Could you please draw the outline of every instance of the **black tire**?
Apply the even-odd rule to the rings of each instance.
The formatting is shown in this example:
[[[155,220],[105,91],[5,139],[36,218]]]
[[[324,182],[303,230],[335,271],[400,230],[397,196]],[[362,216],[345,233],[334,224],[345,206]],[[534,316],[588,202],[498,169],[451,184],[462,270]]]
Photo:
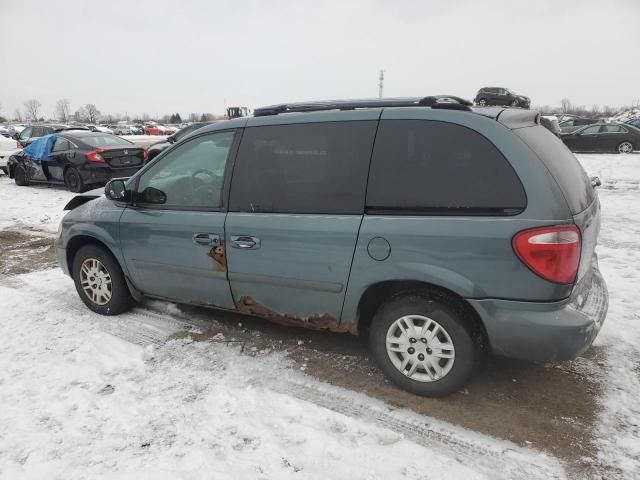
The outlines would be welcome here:
[[[87,307],[93,311],[99,314],[108,316],[121,314],[131,309],[134,304],[134,301],[129,290],[123,273],[117,261],[112,254],[102,247],[94,244],[89,244],[80,248],[76,253],[73,260],[72,273],[76,289],[80,297]],[[80,270],[85,260],[95,259],[104,267],[111,279],[111,297],[108,302],[101,305],[92,300],[82,287]]]
[[[6,175],[8,175],[8,168],[6,167],[0,167],[0,170]]]
[[[65,185],[70,192],[79,193],[85,191],[85,186],[81,176],[78,170],[74,167],[70,167],[65,171],[64,176]]]
[[[480,106],[487,106],[488,104],[487,100],[483,98],[482,98],[476,103]]]
[[[17,165],[14,169],[13,174],[14,180],[17,186],[27,186],[29,185],[29,181],[25,170],[21,165]]]
[[[396,295],[383,304],[374,315],[370,332],[370,345],[373,355],[381,369],[390,380],[400,387],[415,394],[427,397],[438,397],[448,395],[460,389],[468,382],[481,360],[481,344],[475,337],[470,327],[465,309],[456,302],[437,292],[424,292],[420,291]],[[438,323],[448,334],[455,350],[452,368],[441,378],[427,382],[412,379],[399,370],[392,362],[386,347],[387,333],[396,320],[407,315],[421,315]]]

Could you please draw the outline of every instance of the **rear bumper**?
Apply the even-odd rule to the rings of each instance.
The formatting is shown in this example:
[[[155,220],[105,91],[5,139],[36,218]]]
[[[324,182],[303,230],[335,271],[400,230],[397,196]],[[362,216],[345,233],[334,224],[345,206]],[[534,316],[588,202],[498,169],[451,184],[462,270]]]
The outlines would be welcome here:
[[[80,170],[81,176],[85,185],[96,184],[105,184],[113,178],[120,178],[131,177],[144,166],[141,164],[137,166],[129,168],[112,168],[108,167],[104,168],[89,168]]]
[[[532,361],[558,361],[576,358],[590,347],[598,333],[606,317],[608,306],[608,293],[606,284],[597,267],[597,262],[594,261],[593,268],[578,285],[569,299],[561,302],[541,303],[489,299],[479,300],[468,300],[483,320],[493,352],[506,357]]]

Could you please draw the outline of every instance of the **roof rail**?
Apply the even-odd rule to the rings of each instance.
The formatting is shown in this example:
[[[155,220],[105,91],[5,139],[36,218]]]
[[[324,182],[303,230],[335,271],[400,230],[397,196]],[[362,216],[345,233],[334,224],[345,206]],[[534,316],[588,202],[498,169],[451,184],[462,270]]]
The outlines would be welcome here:
[[[303,103],[278,104],[254,109],[254,117],[276,115],[283,113],[308,112],[334,110],[349,110],[369,108],[396,107],[417,107],[424,106],[432,108],[471,111],[472,102],[456,96],[444,95],[437,96],[376,99],[349,100],[327,101]]]

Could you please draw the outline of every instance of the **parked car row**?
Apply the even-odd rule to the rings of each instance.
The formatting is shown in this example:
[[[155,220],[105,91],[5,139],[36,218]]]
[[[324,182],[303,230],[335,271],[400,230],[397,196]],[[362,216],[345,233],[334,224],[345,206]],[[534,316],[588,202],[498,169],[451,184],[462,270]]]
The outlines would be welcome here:
[[[459,390],[472,376],[484,351],[526,360],[551,361],[574,358],[590,347],[606,316],[608,293],[593,255],[600,225],[600,205],[593,184],[566,145],[540,125],[537,113],[510,108],[470,108],[471,103],[453,98],[417,98],[278,105],[254,110],[256,116],[207,125],[185,136],[128,179],[112,179],[103,191],[72,198],[55,246],[61,268],[74,279],[78,294],[88,308],[102,315],[119,315],[145,296],[257,315],[284,324],[367,335],[372,353],[385,374],[399,386],[420,395],[439,396]],[[62,132],[58,137],[77,144],[85,157],[96,154],[86,137],[100,134]],[[94,164],[86,157],[86,179]],[[106,163],[112,149],[99,152]]]

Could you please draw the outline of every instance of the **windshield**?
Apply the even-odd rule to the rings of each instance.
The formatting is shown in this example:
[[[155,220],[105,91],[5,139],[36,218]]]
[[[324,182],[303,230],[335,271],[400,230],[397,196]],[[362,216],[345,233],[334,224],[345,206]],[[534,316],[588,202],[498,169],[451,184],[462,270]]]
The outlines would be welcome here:
[[[134,146],[134,144],[122,138],[112,135],[107,134],[103,135],[79,136],[79,140],[93,147],[99,147],[120,146],[127,147]]]

